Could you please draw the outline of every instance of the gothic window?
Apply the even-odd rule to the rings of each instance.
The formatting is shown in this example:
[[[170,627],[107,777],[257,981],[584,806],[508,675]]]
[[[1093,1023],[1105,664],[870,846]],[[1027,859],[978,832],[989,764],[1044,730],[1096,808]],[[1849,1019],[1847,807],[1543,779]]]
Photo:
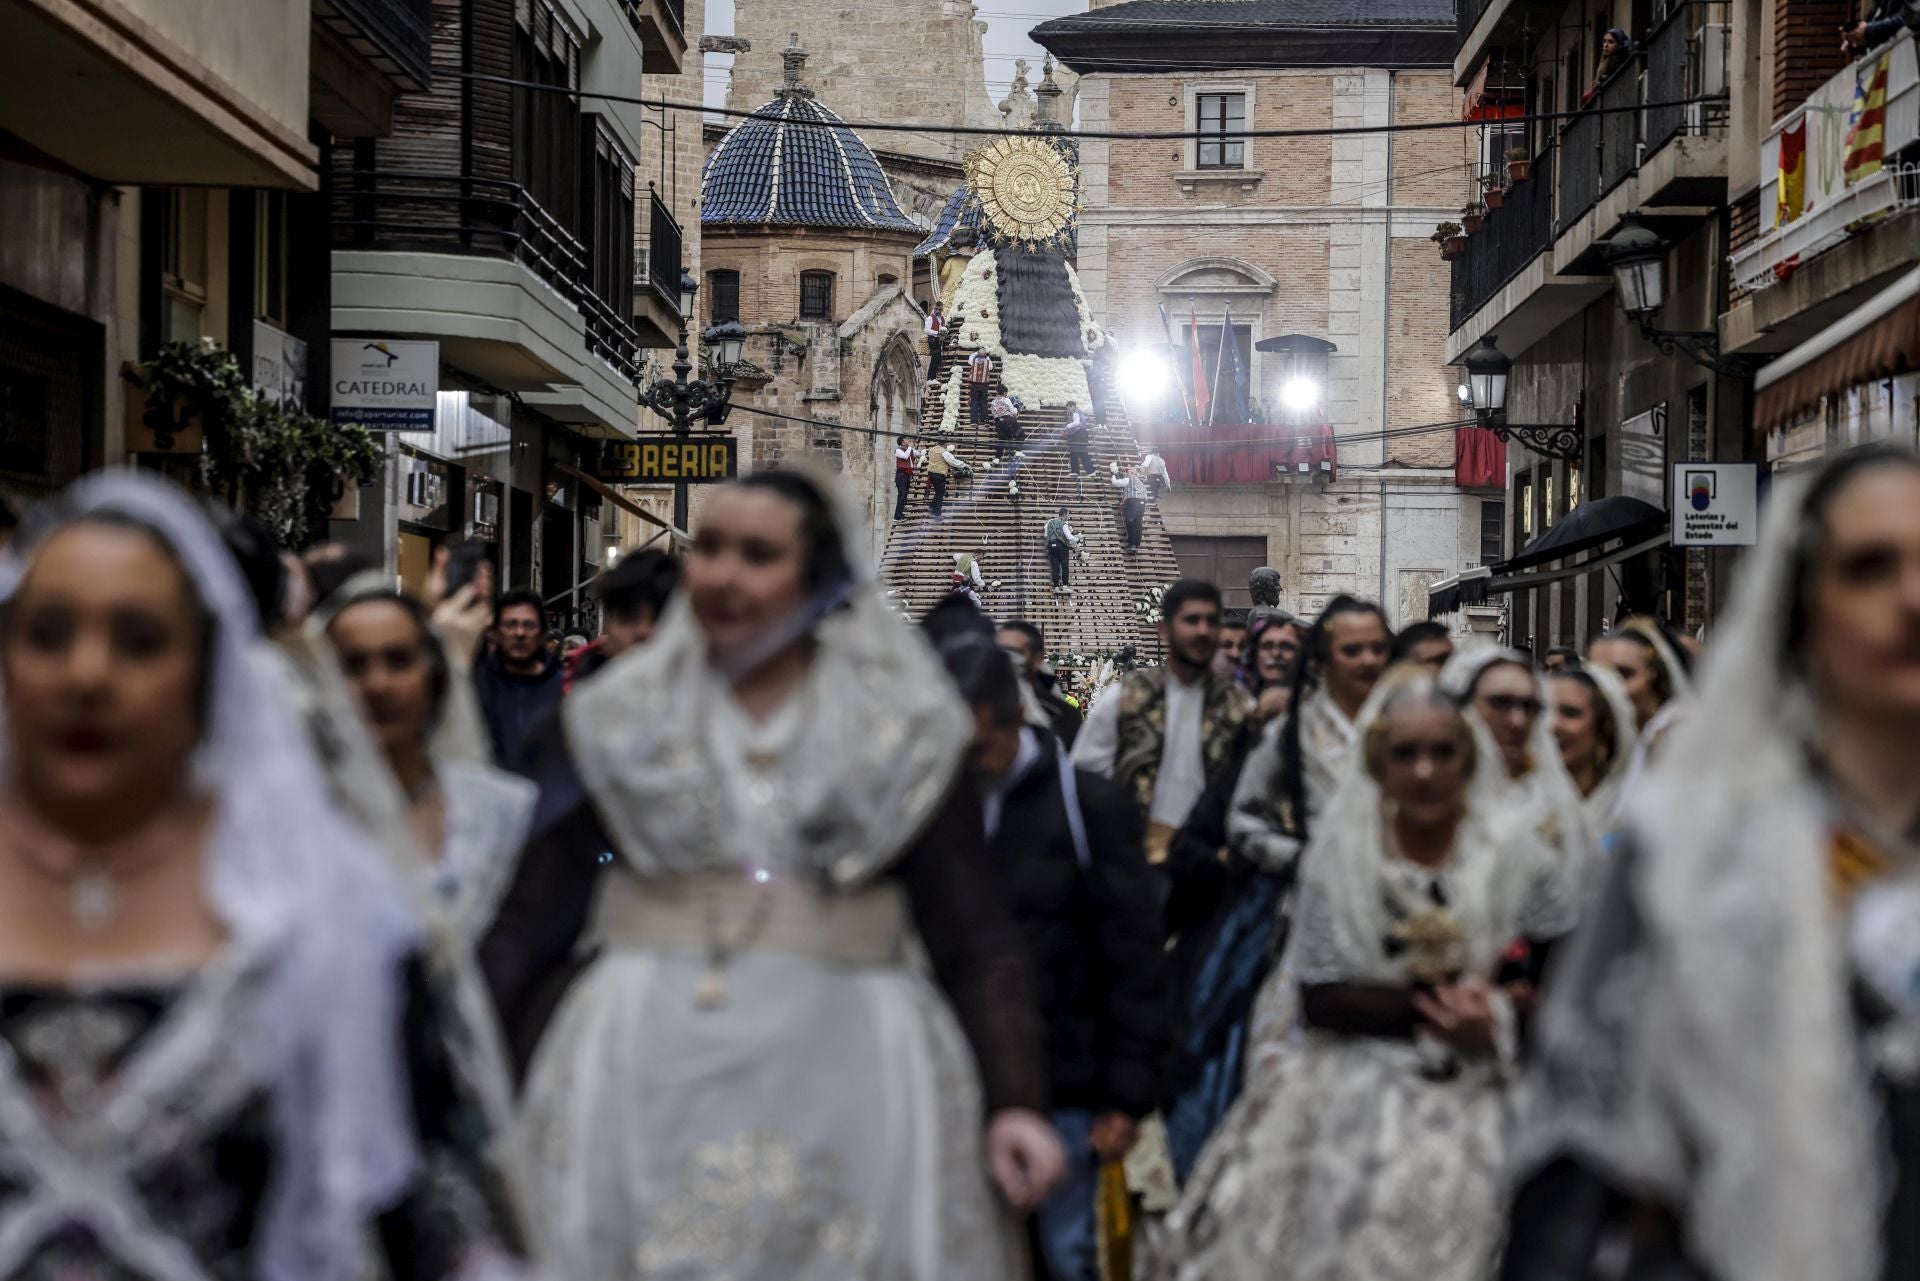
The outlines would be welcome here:
[[[708,274],[708,291],[709,323],[716,324],[739,320],[739,300],[740,274],[737,270],[717,269]]]
[[[804,320],[831,320],[833,316],[833,294],[834,276],[832,272],[818,271],[807,271],[800,274],[800,318]]]
[[[1197,98],[1197,130],[1202,136],[1197,145],[1197,166],[1202,169],[1245,168],[1245,141],[1238,136],[1244,130],[1246,95],[1238,93],[1220,94],[1200,94]]]

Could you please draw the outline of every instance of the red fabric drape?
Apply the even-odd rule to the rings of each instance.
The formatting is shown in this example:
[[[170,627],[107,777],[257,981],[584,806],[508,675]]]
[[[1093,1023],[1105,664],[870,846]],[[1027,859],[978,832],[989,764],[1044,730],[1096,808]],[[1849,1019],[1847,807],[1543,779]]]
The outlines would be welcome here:
[[[1195,427],[1176,419],[1140,429],[1142,447],[1161,453],[1167,462],[1169,475],[1174,482],[1207,485],[1252,485],[1273,482],[1282,470],[1295,481],[1335,475],[1337,452],[1331,427],[1323,424],[1301,429],[1258,424],[1224,424],[1212,427]],[[1221,444],[1228,442],[1255,441],[1250,444]]]
[[[1507,482],[1506,445],[1491,429],[1474,427],[1456,429],[1456,484],[1461,488],[1505,488]]]

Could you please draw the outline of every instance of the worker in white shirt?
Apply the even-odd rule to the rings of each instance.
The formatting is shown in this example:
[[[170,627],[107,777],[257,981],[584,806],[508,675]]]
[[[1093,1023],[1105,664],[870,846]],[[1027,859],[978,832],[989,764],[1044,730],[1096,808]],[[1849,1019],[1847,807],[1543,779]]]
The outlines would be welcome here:
[[[936,300],[925,318],[923,325],[929,359],[928,383],[937,382],[942,363],[944,344],[944,319],[940,303]]]
[[[908,436],[899,436],[894,453],[895,463],[894,477],[896,492],[896,503],[892,520],[897,523],[905,518],[906,511],[915,465],[915,451]]]
[[[1112,483],[1122,494],[1121,517],[1125,533],[1125,547],[1128,552],[1137,552],[1142,542],[1144,515],[1147,503],[1152,495],[1151,485],[1145,479],[1139,466],[1135,465],[1124,475],[1114,476]]]

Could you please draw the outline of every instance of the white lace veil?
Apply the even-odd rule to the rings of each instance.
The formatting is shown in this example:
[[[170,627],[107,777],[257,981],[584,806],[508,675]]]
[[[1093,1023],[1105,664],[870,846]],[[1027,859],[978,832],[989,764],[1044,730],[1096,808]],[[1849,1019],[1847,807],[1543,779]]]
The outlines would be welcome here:
[[[764,780],[788,815],[790,872],[836,886],[865,882],[891,864],[925,828],[947,796],[972,733],[971,719],[928,641],[887,606],[862,558],[863,526],[830,476],[800,473],[831,506],[852,577],[806,605],[790,625],[795,636],[811,629],[818,645],[806,682],[810,700],[795,746],[771,765]],[[622,655],[567,700],[563,712],[574,764],[620,852],[643,874],[729,870],[776,852],[740,848],[752,825],[743,818],[740,778],[746,767],[716,728],[715,700],[731,697],[728,681],[713,659],[685,592],[678,593],[649,643]]]
[[[1437,698],[1459,711],[1455,701],[1425,668],[1401,663],[1380,679],[1356,720],[1355,747],[1340,767],[1341,779],[1324,813],[1318,816],[1301,867],[1302,916],[1313,899],[1316,925],[1302,928],[1288,945],[1317,955],[1296,954],[1281,969],[1296,973],[1333,963],[1346,978],[1359,981],[1404,982],[1406,975],[1384,947],[1390,921],[1380,885],[1385,860],[1384,793],[1367,764],[1366,740],[1376,724],[1400,704]],[[1463,798],[1465,810],[1448,866],[1454,873],[1447,907],[1469,936],[1468,967],[1486,975],[1514,937],[1499,926],[1548,864],[1544,850],[1486,810],[1492,794],[1470,781]],[[1477,736],[1475,776],[1502,768],[1497,749]],[[1462,719],[1471,727],[1475,718],[1462,711]]]
[[[256,1253],[262,1275],[273,1281],[349,1281],[358,1263],[365,1224],[400,1194],[417,1162],[400,1031],[403,1015],[400,967],[420,937],[417,919],[380,853],[332,804],[325,778],[281,687],[286,670],[272,663],[258,634],[255,605],[216,531],[187,497],[169,486],[123,471],[87,476],[36,512],[0,558],[0,600],[12,600],[47,536],[77,519],[111,514],[152,531],[177,557],[212,622],[205,725],[191,776],[215,801],[215,818],[204,870],[208,901],[229,935],[228,954],[270,956],[273,975],[259,1020],[214,1034],[263,1039],[264,1045],[201,1047],[209,1056],[251,1051],[275,1066],[277,1168]]]
[[[1804,477],[1780,482],[1689,713],[1675,728],[1644,788],[1625,799],[1632,847],[1591,928],[1576,941],[1538,1023],[1542,1104],[1517,1146],[1522,1175],[1565,1153],[1678,1212],[1689,1252],[1714,1276],[1753,1281],[1866,1281],[1877,1276],[1881,1205],[1848,991],[1848,971],[1825,880],[1832,812],[1809,763],[1817,710],[1806,673],[1788,642],[1799,564],[1811,536]]]
[[[1438,679],[1440,687],[1464,709],[1483,761],[1473,783],[1480,810],[1495,824],[1525,829],[1545,846],[1571,861],[1578,877],[1584,878],[1596,846],[1577,789],[1567,772],[1552,730],[1552,702],[1546,681],[1517,650],[1487,645],[1459,650],[1447,662]],[[1508,774],[1492,732],[1468,701],[1473,687],[1487,667],[1503,662],[1515,664],[1528,673],[1543,709],[1535,718],[1527,749],[1529,763],[1528,772],[1516,780]]]
[[[1598,839],[1612,830],[1616,822],[1616,813],[1639,740],[1634,709],[1624,685],[1612,670],[1598,664],[1587,663],[1580,667],[1579,672],[1592,681],[1609,712],[1614,725],[1612,751],[1604,774],[1592,793],[1581,799],[1581,807],[1586,817],[1591,835]],[[1551,689],[1556,682],[1548,680],[1547,684]]]

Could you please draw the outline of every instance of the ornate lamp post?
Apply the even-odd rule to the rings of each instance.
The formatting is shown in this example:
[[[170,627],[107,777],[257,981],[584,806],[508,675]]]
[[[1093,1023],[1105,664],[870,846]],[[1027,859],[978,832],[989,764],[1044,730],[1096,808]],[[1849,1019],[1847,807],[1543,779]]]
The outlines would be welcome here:
[[[1633,212],[1622,214],[1622,230],[1611,238],[1603,256],[1614,277],[1621,310],[1638,325],[1644,337],[1666,356],[1680,352],[1701,366],[1732,377],[1749,377],[1765,358],[1721,354],[1718,334],[1711,331],[1666,331],[1655,328],[1653,321],[1665,303],[1665,261],[1668,245]]]
[[[1498,349],[1495,334],[1488,333],[1465,359],[1471,405],[1479,425],[1493,430],[1501,440],[1517,439],[1530,450],[1548,457],[1578,463],[1584,448],[1583,431],[1576,425],[1521,425],[1508,423],[1506,405],[1512,359]]]
[[[688,378],[694,368],[690,357],[688,324],[692,316],[699,283],[684,268],[680,284],[680,320],[676,359],[672,367],[674,378],[661,378],[642,391],[639,402],[671,422],[675,436],[689,436],[696,413],[712,426],[724,423],[732,408],[730,400],[734,381],[732,370],[740,360],[746,334],[742,325],[731,320],[709,328],[702,335],[703,344],[716,352],[717,381]],[[690,486],[684,480],[675,484],[673,523],[678,530],[687,529]]]

